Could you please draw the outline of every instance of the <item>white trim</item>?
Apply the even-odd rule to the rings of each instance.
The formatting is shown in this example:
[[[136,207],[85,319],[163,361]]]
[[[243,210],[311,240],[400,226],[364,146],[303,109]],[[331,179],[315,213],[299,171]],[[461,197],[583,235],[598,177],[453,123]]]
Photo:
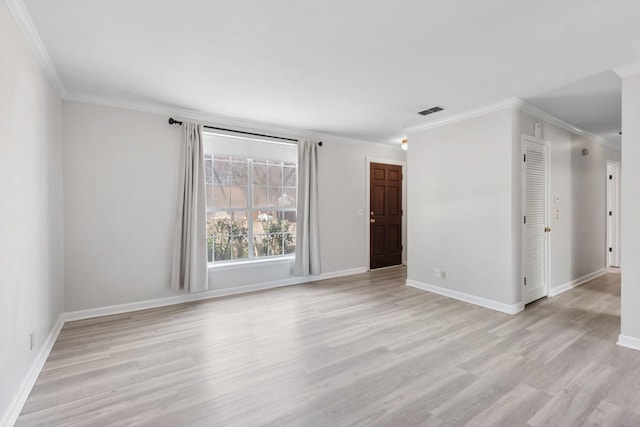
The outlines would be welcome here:
[[[586,137],[595,142],[617,151],[621,150],[620,145],[571,124],[547,113],[527,103],[519,98],[512,98],[507,100],[502,101],[479,108],[451,116],[438,121],[410,127],[403,130],[407,133],[414,133],[482,116],[511,108],[515,110],[523,112],[561,128]]]
[[[506,304],[496,301],[483,298],[457,291],[436,286],[408,279],[404,285],[427,291],[451,298],[501,312],[509,314],[515,314],[520,312],[524,309],[524,305],[522,303],[510,304]]]
[[[622,267],[621,258],[621,199],[620,201],[621,189],[620,181],[621,173],[621,163],[618,161],[606,159],[605,187],[606,191],[605,210],[606,223],[605,221],[606,234],[605,251],[606,267],[614,267],[618,268]],[[612,196],[609,183],[610,167],[615,167],[615,186],[614,193],[615,203],[612,207],[610,203]],[[616,261],[615,265],[611,265],[611,256],[609,251],[609,247],[613,247]],[[610,229],[610,221],[615,222],[615,227],[614,236],[611,236]],[[614,215],[610,216],[608,211],[613,211]],[[615,242],[610,246],[612,240]]]
[[[549,114],[529,104],[518,98],[514,98],[514,108],[520,111],[545,121],[551,124],[574,133],[584,136],[596,142],[614,150],[621,151],[620,145],[607,140],[604,138],[587,131]]]
[[[286,264],[294,265],[295,255],[286,255],[280,257],[261,259],[254,259],[249,261],[245,261],[214,263],[208,263],[208,272],[210,273],[220,271],[263,267],[271,265]]]
[[[40,351],[28,371],[0,420],[0,426],[13,426],[16,422],[43,367],[64,324],[64,313],[58,319],[44,342]]]
[[[403,212],[402,219],[402,252],[401,259],[402,265],[406,265],[407,255],[406,251],[407,245],[407,217],[407,183],[406,179],[407,173],[406,169],[408,164],[405,161],[379,158],[368,156],[365,157],[365,213],[363,220],[365,229],[365,240],[364,251],[366,271],[370,271],[370,215],[365,214],[370,211],[370,163],[378,163],[402,166],[402,208]]]
[[[614,72],[621,78],[625,78],[633,76],[637,74],[640,74],[640,62],[630,64],[613,69]]]
[[[602,276],[606,274],[607,271],[604,267],[603,269],[593,272],[579,278],[566,283],[556,287],[551,288],[549,295],[550,297],[554,297],[581,285],[594,279]]]
[[[636,350],[640,350],[640,339],[620,334],[618,338],[617,345],[628,348]]]
[[[61,99],[65,96],[66,91],[53,62],[46,49],[25,5],[22,0],[4,0],[11,12],[17,24],[40,65],[44,73],[53,87],[54,90]]]
[[[238,295],[246,293],[282,287],[302,284],[320,280],[362,273],[368,271],[363,267],[326,273],[316,276],[296,277],[275,281],[248,285],[222,289],[216,289],[190,294],[184,294],[168,297],[136,302],[114,305],[64,313],[63,316],[65,321],[74,321],[110,315],[126,313],[135,311],[167,306],[184,303],[227,296]]]
[[[476,109],[470,110],[444,118],[440,120],[434,121],[427,123],[413,126],[403,129],[407,134],[414,133],[434,128],[443,126],[481,116],[516,107],[516,98],[512,98],[484,106]]]

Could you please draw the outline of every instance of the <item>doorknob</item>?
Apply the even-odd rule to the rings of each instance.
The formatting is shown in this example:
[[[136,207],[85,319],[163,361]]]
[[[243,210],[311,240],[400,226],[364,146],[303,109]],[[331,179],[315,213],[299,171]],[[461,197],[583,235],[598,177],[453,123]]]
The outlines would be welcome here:
[[[370,223],[375,223],[376,222],[375,219],[370,219]]]

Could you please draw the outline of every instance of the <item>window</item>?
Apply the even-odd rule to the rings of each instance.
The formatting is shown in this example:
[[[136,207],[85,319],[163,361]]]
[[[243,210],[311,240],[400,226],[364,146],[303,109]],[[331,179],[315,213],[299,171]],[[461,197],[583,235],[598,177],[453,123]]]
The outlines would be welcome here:
[[[222,144],[218,141],[209,141],[205,138],[205,174],[206,184],[208,262],[227,262],[252,260],[293,255],[295,251],[297,166],[295,162],[296,146],[290,146],[265,152],[264,147],[257,149],[246,149],[256,144],[273,145],[263,142],[240,140],[232,140]],[[220,154],[221,150],[233,154]],[[216,134],[216,139],[226,139]],[[289,151],[284,155],[277,156],[284,151]],[[253,157],[254,153],[261,157]]]

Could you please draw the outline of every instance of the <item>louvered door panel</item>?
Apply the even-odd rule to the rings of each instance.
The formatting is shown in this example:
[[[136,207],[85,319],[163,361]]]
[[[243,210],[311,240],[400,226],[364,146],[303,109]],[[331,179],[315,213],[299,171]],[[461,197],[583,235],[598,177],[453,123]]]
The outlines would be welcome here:
[[[547,295],[546,273],[547,269],[547,234],[545,230],[547,223],[547,158],[546,147],[540,144],[530,143],[524,143],[524,168],[523,179],[524,183],[523,206],[525,219],[524,230],[524,273],[525,277],[524,296],[525,304]]]

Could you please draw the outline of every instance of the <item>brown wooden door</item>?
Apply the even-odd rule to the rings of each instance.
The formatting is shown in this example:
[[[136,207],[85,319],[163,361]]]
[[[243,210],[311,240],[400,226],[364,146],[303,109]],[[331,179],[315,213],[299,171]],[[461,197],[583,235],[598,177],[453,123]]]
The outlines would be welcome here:
[[[373,269],[402,264],[402,166],[376,163],[370,163],[370,268]]]

